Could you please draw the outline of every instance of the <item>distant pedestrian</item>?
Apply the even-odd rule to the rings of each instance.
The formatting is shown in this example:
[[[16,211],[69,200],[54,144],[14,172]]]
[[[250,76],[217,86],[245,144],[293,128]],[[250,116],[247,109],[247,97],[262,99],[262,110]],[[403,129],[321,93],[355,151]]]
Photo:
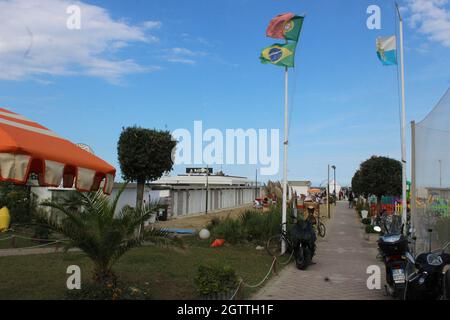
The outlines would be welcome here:
[[[354,195],[353,192],[349,192],[348,200],[349,202],[349,208],[353,208]]]

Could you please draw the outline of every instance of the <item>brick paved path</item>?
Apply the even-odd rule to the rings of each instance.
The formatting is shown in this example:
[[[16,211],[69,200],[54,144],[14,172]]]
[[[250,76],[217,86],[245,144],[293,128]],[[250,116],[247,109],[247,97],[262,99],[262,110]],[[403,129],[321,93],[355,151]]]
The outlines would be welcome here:
[[[370,242],[365,239],[363,230],[354,210],[348,209],[348,202],[338,202],[334,216],[327,226],[327,235],[325,239],[318,240],[316,255],[313,260],[316,264],[312,265],[305,271],[298,270],[293,263],[288,266],[277,276],[270,280],[266,286],[255,295],[252,299],[269,300],[321,300],[325,299],[338,300],[360,300],[387,299],[384,295],[384,266],[376,260],[377,251],[375,242]],[[372,291],[367,288],[366,282],[369,275],[366,272],[369,265],[379,265],[381,269],[382,289]]]

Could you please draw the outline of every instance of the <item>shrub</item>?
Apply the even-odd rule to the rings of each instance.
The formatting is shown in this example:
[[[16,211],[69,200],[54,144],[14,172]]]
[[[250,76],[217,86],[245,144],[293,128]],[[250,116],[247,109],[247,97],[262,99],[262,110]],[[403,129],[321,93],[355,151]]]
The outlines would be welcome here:
[[[229,243],[235,244],[246,240],[251,241],[265,241],[272,236],[278,234],[280,231],[281,216],[280,211],[273,207],[272,210],[266,213],[262,213],[258,211],[249,210],[244,212],[239,219],[233,219],[229,218],[221,220],[216,218],[212,219],[207,228],[211,231],[212,235],[217,238],[225,239]]]
[[[241,220],[235,220],[230,218],[226,218],[212,228],[211,232],[215,238],[225,239],[228,242],[234,244],[238,243],[246,239],[245,232]]]
[[[206,296],[215,294],[226,293],[232,290],[236,289],[239,283],[235,270],[230,267],[226,266],[209,266],[201,265],[198,269],[197,274],[195,278],[195,284],[197,288],[198,293],[202,296]]]
[[[261,213],[254,211],[246,211],[241,215],[240,220],[244,229],[245,234],[248,240],[259,240],[264,237],[265,221],[265,217]]]
[[[212,231],[214,228],[215,227],[221,223],[221,220],[218,218],[216,217],[212,219],[209,223],[206,228],[210,231]]]
[[[80,290],[66,290],[66,299],[69,300],[142,300],[149,299],[149,293],[145,290],[140,289],[136,287],[131,286],[124,283],[118,282],[115,284],[109,283],[105,283],[90,282],[86,283],[82,283],[82,286]]]
[[[43,242],[43,243],[47,242],[50,236],[51,232],[51,230],[47,227],[44,225],[39,224],[34,227],[34,237],[36,240],[37,238],[39,242]]]
[[[362,219],[362,223],[366,225],[370,225],[372,222],[370,218],[364,218],[366,219]]]
[[[35,203],[31,199],[30,187],[26,186],[17,186],[10,183],[4,182],[0,182],[0,208],[6,206],[10,210],[11,220],[11,224],[23,224],[30,223],[32,219],[32,214],[35,207]]]

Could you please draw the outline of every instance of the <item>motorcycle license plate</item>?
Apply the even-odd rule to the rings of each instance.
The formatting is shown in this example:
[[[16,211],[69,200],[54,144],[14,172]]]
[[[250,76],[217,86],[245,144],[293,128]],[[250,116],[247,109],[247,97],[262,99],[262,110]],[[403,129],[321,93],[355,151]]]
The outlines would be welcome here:
[[[402,269],[393,269],[392,272],[393,279],[395,283],[405,283],[406,280],[404,270]]]

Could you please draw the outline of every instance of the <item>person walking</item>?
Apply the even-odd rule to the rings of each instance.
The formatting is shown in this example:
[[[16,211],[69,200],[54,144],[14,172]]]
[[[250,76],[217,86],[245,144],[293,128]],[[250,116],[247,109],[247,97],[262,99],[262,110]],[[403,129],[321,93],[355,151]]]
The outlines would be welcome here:
[[[349,194],[348,198],[349,204],[349,208],[353,208],[354,195],[352,191],[350,191]]]

